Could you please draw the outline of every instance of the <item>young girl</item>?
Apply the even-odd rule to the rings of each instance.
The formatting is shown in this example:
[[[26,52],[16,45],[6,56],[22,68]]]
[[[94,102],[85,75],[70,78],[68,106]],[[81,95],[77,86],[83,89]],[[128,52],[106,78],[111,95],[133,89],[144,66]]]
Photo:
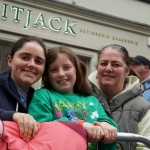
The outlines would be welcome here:
[[[45,64],[46,50],[45,44],[43,43],[42,39],[39,38],[34,36],[25,36],[27,37],[20,38],[14,45],[9,56],[7,58],[9,68],[10,66],[10,71],[4,72],[0,75],[0,119],[4,121],[13,121],[17,122],[18,125],[20,130],[20,136],[27,142],[38,132],[38,128],[37,123],[33,118],[33,117],[28,114],[26,114],[28,109],[28,106],[31,100],[34,90],[31,86],[34,83],[40,79],[44,71]]]
[[[28,111],[38,122],[61,121],[65,121],[80,124],[83,126],[87,133],[89,142],[95,142],[100,141],[102,150],[116,150],[116,143],[111,143],[116,140],[117,135],[116,124],[112,119],[108,118],[98,100],[93,96],[92,97],[91,91],[86,81],[86,68],[82,61],[67,47],[57,47],[49,50],[46,59],[47,60],[43,77],[43,81],[44,87],[40,89],[35,91],[31,102]]]

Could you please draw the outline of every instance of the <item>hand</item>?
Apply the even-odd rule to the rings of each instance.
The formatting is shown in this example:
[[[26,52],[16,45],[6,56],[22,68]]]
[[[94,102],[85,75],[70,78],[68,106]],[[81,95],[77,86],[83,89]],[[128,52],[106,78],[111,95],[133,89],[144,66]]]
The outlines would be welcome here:
[[[20,113],[16,112],[15,114],[14,112],[13,119],[16,123],[17,121],[18,127],[19,125],[20,134],[21,138],[27,142],[29,142],[32,137],[35,137],[36,133],[37,135],[38,129],[38,124],[32,116],[28,114],[22,113]]]
[[[95,127],[96,126],[100,126],[102,129],[104,133],[104,138],[103,136],[102,142],[106,144],[111,143],[115,141],[116,141],[117,135],[117,129],[108,123],[106,122],[94,122]]]
[[[86,131],[88,136],[88,142],[96,142],[101,140],[102,138],[103,140],[104,134],[104,133],[101,127],[100,126],[96,126],[90,123],[86,122],[85,121],[82,125]]]

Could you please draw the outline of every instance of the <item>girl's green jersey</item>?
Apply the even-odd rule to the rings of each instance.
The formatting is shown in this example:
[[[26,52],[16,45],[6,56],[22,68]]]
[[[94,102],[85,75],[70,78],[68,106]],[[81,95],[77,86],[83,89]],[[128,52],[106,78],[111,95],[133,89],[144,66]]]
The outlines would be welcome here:
[[[117,128],[116,124],[112,119],[107,116],[103,108],[100,103],[95,96],[85,96],[78,94],[59,93],[55,91],[51,90],[48,90],[44,88],[35,91],[33,98],[30,104],[28,112],[34,117],[36,121],[41,122],[58,121],[62,121],[75,122],[79,119],[93,124],[95,122],[93,121],[103,122],[107,122]],[[116,150],[116,143],[108,144],[104,144],[102,143],[103,150]]]

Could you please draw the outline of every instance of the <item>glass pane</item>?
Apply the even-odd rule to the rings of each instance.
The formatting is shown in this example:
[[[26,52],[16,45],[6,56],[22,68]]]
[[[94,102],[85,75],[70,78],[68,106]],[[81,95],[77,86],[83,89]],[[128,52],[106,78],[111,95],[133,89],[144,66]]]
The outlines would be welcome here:
[[[9,54],[10,54],[11,50],[11,47],[3,45],[0,45],[0,73],[4,72],[5,71],[9,70],[9,68],[7,64],[6,56]]]
[[[11,50],[11,47],[5,46],[3,46],[2,57],[2,58],[6,58],[7,55],[10,54]]]
[[[1,68],[0,72],[3,72],[9,70],[9,68],[7,64],[6,59],[2,59],[1,62]]]
[[[2,57],[2,53],[3,47],[4,46],[0,45],[0,59]]]

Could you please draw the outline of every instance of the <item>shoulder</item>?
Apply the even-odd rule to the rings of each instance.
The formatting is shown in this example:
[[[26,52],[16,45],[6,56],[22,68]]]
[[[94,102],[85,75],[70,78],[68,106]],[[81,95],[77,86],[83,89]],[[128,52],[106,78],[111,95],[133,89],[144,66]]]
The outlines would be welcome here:
[[[78,98],[83,98],[87,100],[93,100],[98,99],[93,95],[89,95],[77,94],[73,94],[71,95],[70,93],[70,96],[74,96]]]
[[[59,94],[55,91],[49,89],[43,88],[39,88],[41,89],[38,89],[35,91],[33,95],[35,96],[44,97],[42,98],[46,97],[44,98],[51,97],[54,95],[55,95],[55,96]]]
[[[0,85],[3,85],[5,81],[9,82],[8,81],[9,76],[10,78],[10,71],[6,71],[8,72],[4,72],[0,74]]]
[[[17,97],[19,97],[16,85],[11,77],[11,75],[10,71],[6,71],[8,72],[2,72],[4,73],[0,74],[0,88],[3,92],[10,93],[12,94],[10,95],[17,95]]]
[[[131,102],[132,103],[136,103],[138,105],[146,105],[150,106],[150,105],[143,97],[139,95],[140,96],[135,97],[128,101],[130,103]]]
[[[147,112],[150,108],[150,103],[145,99],[141,96],[136,96],[138,97],[133,98],[127,102],[127,107],[128,105],[131,109],[136,110],[139,112],[144,112],[142,111]]]
[[[0,79],[8,78],[11,74],[11,72],[9,71],[5,71],[7,72],[2,72],[0,75]]]
[[[50,97],[50,91],[44,88],[39,89],[35,90],[34,94],[33,92],[33,96],[31,102],[31,103],[35,103],[42,102],[42,103],[46,101],[49,101]]]
[[[144,88],[144,90],[150,89],[150,80],[147,81],[143,84]]]
[[[37,94],[42,94],[42,95],[47,93],[51,93],[49,92],[51,91],[45,88],[41,88],[36,90],[35,89],[34,95]]]
[[[97,103],[98,102],[99,104],[98,98],[97,100],[96,96],[92,95],[88,96],[85,96],[85,98],[87,101]]]
[[[138,118],[139,120],[140,121],[150,109],[150,103],[141,96],[136,96],[138,97],[135,97],[131,99],[128,100],[124,105],[124,106],[123,110],[126,111],[130,112],[130,114],[131,116],[129,117]]]

